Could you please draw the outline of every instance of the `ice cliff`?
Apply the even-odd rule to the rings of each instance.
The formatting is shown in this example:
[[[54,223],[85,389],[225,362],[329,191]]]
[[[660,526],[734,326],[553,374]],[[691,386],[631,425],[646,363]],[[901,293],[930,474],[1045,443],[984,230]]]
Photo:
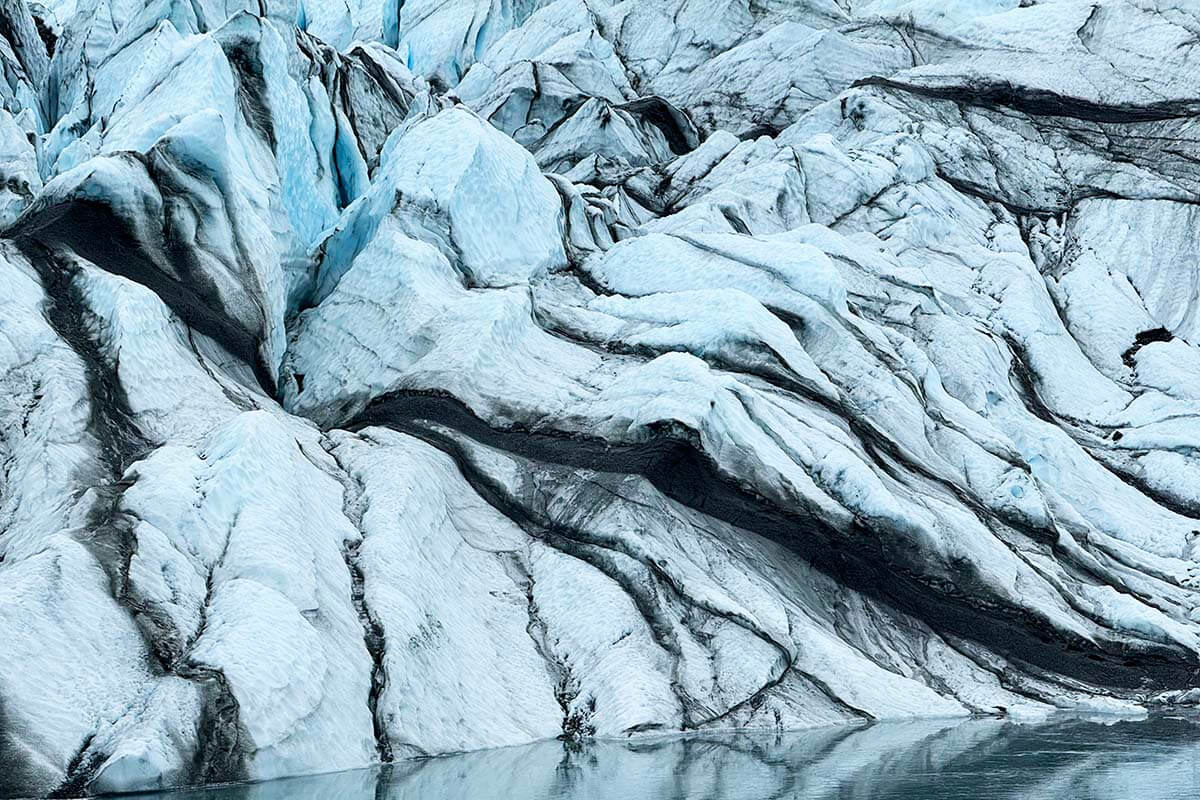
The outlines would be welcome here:
[[[561,736],[579,738],[737,727],[784,728],[926,716],[1046,714],[1055,708],[1127,711],[1200,702],[1200,8],[1184,0],[193,0],[1,0],[0,42],[0,796],[63,796],[309,773]]]

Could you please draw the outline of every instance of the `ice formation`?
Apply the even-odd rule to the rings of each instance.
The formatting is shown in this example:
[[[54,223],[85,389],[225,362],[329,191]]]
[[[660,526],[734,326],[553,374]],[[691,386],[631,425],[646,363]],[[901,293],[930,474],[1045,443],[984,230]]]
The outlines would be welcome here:
[[[0,796],[62,796],[297,775],[550,738],[625,737],[682,730],[795,727],[974,714],[1043,716],[1057,708],[1120,712],[1200,703],[1200,11],[1171,0],[266,0],[3,0],[0,12],[0,726]]]

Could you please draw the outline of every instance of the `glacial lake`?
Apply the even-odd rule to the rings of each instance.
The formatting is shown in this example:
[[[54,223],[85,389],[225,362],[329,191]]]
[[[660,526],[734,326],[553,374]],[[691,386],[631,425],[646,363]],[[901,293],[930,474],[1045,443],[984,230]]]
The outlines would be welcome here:
[[[728,733],[574,745],[558,741],[398,763],[390,767],[251,784],[135,796],[163,800],[325,800],[717,800],[814,799],[847,800],[979,800],[983,798],[1045,798],[1053,800],[1151,800],[1200,797],[1200,718],[1159,716],[1138,720],[1079,717],[1032,724],[992,718],[962,722],[924,721],[785,733]]]

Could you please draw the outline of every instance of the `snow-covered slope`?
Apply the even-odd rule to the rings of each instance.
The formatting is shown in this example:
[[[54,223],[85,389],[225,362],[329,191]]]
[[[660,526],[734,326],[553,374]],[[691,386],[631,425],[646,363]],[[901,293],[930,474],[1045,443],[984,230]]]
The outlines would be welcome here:
[[[540,739],[978,714],[1043,715],[1059,707],[1123,712],[1200,702],[1200,12],[1165,0],[695,0],[351,1],[5,0],[0,7],[0,633],[0,796],[71,795],[300,774]]]

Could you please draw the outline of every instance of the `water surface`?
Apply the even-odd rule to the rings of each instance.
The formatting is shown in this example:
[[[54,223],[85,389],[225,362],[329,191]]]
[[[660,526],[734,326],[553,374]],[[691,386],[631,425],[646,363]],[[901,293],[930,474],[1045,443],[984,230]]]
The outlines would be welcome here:
[[[952,722],[884,723],[862,728],[839,728],[783,734],[748,733],[699,735],[627,742],[598,742],[581,746],[553,742],[406,762],[386,768],[139,797],[173,800],[301,800],[323,798],[358,800],[755,800],[766,798],[897,800],[976,800],[980,798],[1052,798],[1056,800],[1155,800],[1200,797],[1200,721],[1178,717],[1155,717],[1138,721],[1066,719],[1034,724],[995,719]]]

